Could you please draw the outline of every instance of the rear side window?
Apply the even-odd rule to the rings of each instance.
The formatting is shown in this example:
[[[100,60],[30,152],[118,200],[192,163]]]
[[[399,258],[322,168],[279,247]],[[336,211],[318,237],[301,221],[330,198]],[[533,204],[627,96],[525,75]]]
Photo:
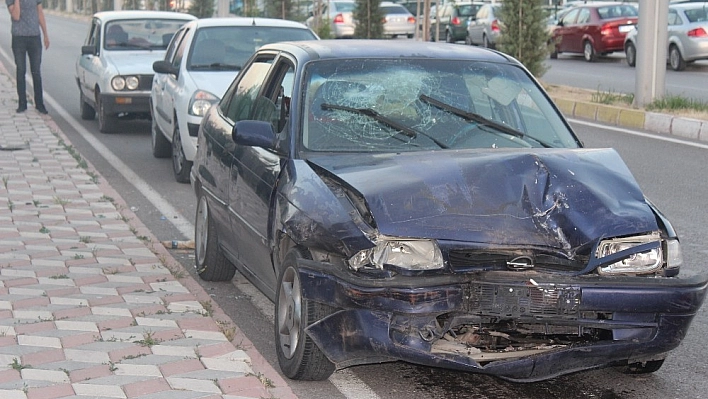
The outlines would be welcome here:
[[[701,22],[708,21],[708,13],[706,8],[696,8],[698,9],[685,10],[686,16],[690,23]]]
[[[600,7],[597,9],[600,19],[608,19],[624,17],[638,17],[638,12],[636,8],[632,6],[628,5],[614,5],[612,6]]]

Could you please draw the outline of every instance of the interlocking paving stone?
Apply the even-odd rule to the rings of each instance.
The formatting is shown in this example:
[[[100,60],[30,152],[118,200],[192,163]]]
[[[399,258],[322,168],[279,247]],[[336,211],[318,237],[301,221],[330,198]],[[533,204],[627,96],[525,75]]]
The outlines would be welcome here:
[[[295,398],[286,384],[253,348],[251,344],[189,276],[175,278],[169,267],[181,267],[139,221],[115,191],[81,158],[52,120],[31,110],[16,115],[15,89],[4,66],[0,62],[0,145],[17,146],[17,150],[0,152],[0,332],[0,399],[190,399]],[[268,388],[256,377],[264,371],[276,386]],[[230,329],[238,348],[224,335],[225,327]],[[250,356],[256,356],[261,369],[254,370]]]

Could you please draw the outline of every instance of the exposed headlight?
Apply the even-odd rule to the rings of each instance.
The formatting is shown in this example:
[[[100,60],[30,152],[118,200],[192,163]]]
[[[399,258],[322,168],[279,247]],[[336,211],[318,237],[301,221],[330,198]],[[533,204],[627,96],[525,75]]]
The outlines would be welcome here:
[[[405,269],[417,271],[439,269],[443,267],[443,262],[441,253],[435,241],[429,240],[418,240],[398,239],[390,237],[379,237],[375,247],[361,251],[349,259],[349,265],[356,270],[368,266],[373,266],[379,269],[383,269],[384,265],[388,265]]]
[[[197,90],[193,95],[190,101],[189,110],[189,114],[197,116],[204,116],[210,107],[215,103],[219,101],[218,97],[208,92],[201,90]]]
[[[111,84],[112,88],[116,91],[121,91],[125,89],[126,83],[125,79],[121,76],[117,76],[113,78],[112,77]]]
[[[598,269],[599,273],[607,275],[616,274],[645,274],[652,273],[661,268],[664,260],[663,255],[662,246],[660,245],[652,249],[642,252],[635,253],[624,259]],[[612,239],[601,241],[597,249],[596,256],[598,259],[624,251],[640,245],[655,242],[661,243],[661,239],[658,233],[655,233],[646,235]]]
[[[128,90],[135,90],[138,88],[139,84],[139,80],[137,76],[129,76],[125,79],[126,83],[126,86]]]

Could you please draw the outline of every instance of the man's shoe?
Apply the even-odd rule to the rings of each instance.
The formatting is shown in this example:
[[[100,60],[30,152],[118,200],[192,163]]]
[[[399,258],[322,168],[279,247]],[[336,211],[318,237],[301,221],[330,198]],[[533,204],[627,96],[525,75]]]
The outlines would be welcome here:
[[[17,113],[21,113],[25,111],[26,111],[27,108],[26,105],[20,105],[16,110]]]
[[[42,105],[36,107],[37,111],[42,114],[48,114],[48,112],[46,108]]]

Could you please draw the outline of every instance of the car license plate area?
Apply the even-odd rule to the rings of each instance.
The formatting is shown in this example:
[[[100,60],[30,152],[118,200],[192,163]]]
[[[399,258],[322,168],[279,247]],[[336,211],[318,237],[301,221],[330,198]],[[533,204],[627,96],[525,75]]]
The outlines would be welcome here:
[[[634,25],[622,25],[618,27],[620,33],[626,33],[630,31],[634,28]]]
[[[475,315],[511,318],[527,317],[542,318],[547,317],[560,316],[566,319],[577,320],[581,301],[581,293],[579,287],[552,285],[540,285],[536,284],[522,285],[512,285],[489,283],[472,283],[467,287],[466,304],[466,311]]]

